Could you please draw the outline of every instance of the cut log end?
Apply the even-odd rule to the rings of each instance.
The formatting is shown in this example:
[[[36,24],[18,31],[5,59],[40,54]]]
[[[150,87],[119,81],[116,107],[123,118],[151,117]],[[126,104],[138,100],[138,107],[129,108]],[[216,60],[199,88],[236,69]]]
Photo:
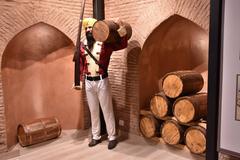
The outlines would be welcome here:
[[[176,98],[180,96],[197,93],[198,92],[202,89],[204,81],[203,82],[203,78],[200,73],[198,73],[194,71],[190,71],[186,70],[187,71],[179,71],[167,73],[163,78],[162,87],[163,85],[163,90],[166,95],[167,96],[171,98]]]
[[[200,118],[205,118],[207,115],[207,93],[201,93],[193,95],[181,97],[176,100],[173,105],[173,113],[175,117],[176,117],[178,121],[185,124],[191,122],[198,120],[202,119]]]
[[[176,75],[170,75],[166,77],[163,82],[163,90],[166,95],[167,96],[171,98],[174,98],[179,96],[182,92],[183,88],[183,84],[181,79]]]
[[[177,119],[179,121],[182,123],[187,123],[193,120],[195,113],[194,105],[188,100],[187,99],[183,99],[178,101],[174,104],[174,108],[173,113],[174,115]]]
[[[201,154],[205,152],[206,148],[206,136],[205,129],[200,127],[193,127],[189,128],[186,132],[185,138],[185,142],[190,151],[196,154]]]
[[[94,38],[98,41],[102,42],[106,41],[110,33],[110,31],[109,27],[105,21],[98,21],[94,24],[93,29],[94,30],[92,30]]]
[[[141,118],[140,123],[140,130],[144,137],[149,138],[153,137],[154,136],[155,136],[156,129],[154,121],[153,122],[152,118],[150,118],[146,116],[146,117]]]
[[[160,118],[165,117],[167,115],[168,111],[168,104],[166,100],[162,97],[158,96],[154,96],[151,100],[150,105],[151,103],[151,110],[155,117]]]
[[[176,124],[171,122],[171,121],[167,122],[166,122],[163,124],[161,134],[164,141],[169,144],[174,145],[179,143],[181,139],[181,134],[179,130],[179,128]]]

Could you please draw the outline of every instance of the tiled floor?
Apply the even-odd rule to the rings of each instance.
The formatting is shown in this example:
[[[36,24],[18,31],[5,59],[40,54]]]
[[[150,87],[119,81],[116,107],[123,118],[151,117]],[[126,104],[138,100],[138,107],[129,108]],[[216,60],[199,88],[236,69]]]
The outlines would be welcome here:
[[[98,145],[89,149],[88,144],[88,131],[79,131],[73,130],[71,131],[63,131],[62,135],[58,139],[52,140],[28,147],[23,148],[18,145],[11,151],[6,154],[0,155],[0,160],[6,159],[15,160],[205,160],[204,156],[200,156],[191,154],[186,148],[182,149],[177,148],[163,144],[158,143],[160,142],[145,140],[143,137],[129,134],[127,138],[125,134],[125,136],[120,136],[120,141],[117,147],[112,150],[107,149],[108,142],[104,141]]]

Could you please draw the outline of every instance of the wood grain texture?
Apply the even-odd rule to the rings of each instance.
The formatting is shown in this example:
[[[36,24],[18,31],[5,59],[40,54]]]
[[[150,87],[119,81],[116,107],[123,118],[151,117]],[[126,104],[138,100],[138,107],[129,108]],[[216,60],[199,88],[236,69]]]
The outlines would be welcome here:
[[[197,93],[198,92],[202,89],[204,81],[202,75],[199,73],[195,71],[188,70],[184,70],[182,71],[170,72],[166,74],[163,78],[163,82],[162,84],[165,95],[171,98],[176,98],[180,96],[188,95]]]
[[[176,120],[167,120],[162,124],[161,129],[161,136],[163,139],[167,144],[174,145],[182,143],[184,139],[184,133],[186,129],[185,127],[180,125],[181,124],[178,124]]]
[[[206,150],[206,127],[198,126],[194,126],[190,127],[186,130],[185,135],[185,142],[190,151],[197,154],[201,154],[205,152]]]
[[[163,92],[159,93],[155,95],[154,95],[150,102],[150,108],[153,114],[156,118],[160,118],[160,119],[166,116],[168,116],[172,115],[172,102],[165,96]]]
[[[195,120],[198,120],[202,118],[206,119],[207,115],[207,93],[203,93],[199,94],[188,96],[181,97],[177,99],[174,103],[173,108],[173,113],[176,118],[182,123],[187,123],[191,122]]]

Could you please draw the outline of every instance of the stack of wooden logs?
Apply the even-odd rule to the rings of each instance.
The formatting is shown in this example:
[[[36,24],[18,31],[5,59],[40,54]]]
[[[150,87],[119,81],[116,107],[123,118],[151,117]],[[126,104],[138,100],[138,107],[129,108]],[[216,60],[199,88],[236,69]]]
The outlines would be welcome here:
[[[197,154],[201,154],[205,152],[206,148],[206,127],[207,105],[207,93],[198,93],[202,88],[204,83],[203,78],[200,73],[193,71],[175,71],[177,72],[172,72],[165,75],[162,80],[162,91],[158,93],[151,98],[149,111],[141,110],[140,115],[140,130],[144,137],[149,138],[156,137],[160,137],[166,144],[175,145],[186,145],[189,150],[193,153]]]

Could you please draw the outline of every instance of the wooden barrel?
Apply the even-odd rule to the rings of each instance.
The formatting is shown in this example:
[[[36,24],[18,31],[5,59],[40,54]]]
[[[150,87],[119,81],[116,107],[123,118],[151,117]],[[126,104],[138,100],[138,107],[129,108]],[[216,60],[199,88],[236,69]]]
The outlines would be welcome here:
[[[17,133],[19,142],[22,147],[38,143],[43,142],[47,140],[59,137],[61,133],[61,126],[57,118],[53,117],[54,118],[46,118],[38,119],[30,123],[24,124],[24,123],[18,125]]]
[[[171,115],[172,115],[172,104],[171,100],[170,100],[165,96],[163,92],[161,92],[159,93],[154,95],[150,102],[150,107],[151,111],[156,118],[160,119],[166,116]]]
[[[184,95],[197,93],[199,91],[203,88],[204,81],[202,76],[200,73],[193,71],[187,70],[183,70],[185,71],[181,71],[171,72],[167,74],[163,77],[163,81],[162,84],[165,95],[171,98],[176,98],[181,95],[182,96]]]
[[[94,24],[92,32],[93,34],[94,39],[97,41],[109,43],[115,43],[119,41],[120,39],[120,37],[117,31],[120,27],[121,26],[117,23],[111,20],[100,20],[102,21],[98,21]],[[121,24],[125,26],[127,31],[127,37],[130,38],[132,34],[132,30],[130,25],[128,23],[124,22],[121,21]]]
[[[200,126],[193,126],[188,128],[185,133],[185,143],[189,150],[193,153],[197,154],[201,154],[205,152],[206,150],[206,124],[205,126],[201,125],[203,126],[198,125]]]
[[[141,116],[140,121],[140,130],[143,136],[147,138],[150,138],[155,136],[159,136],[159,132],[160,126],[159,121],[151,115],[144,115],[146,116]]]
[[[181,97],[176,100],[173,105],[173,113],[177,120],[182,123],[188,123],[192,121],[198,120],[202,118],[206,118],[207,114],[207,93],[199,93],[199,94],[188,96]]]
[[[176,120],[172,119],[171,120],[167,120],[162,124],[161,131],[161,137],[163,138],[164,142],[168,143],[166,144],[174,145],[182,143],[184,140],[184,133],[186,129],[186,127],[184,126],[179,125]]]

